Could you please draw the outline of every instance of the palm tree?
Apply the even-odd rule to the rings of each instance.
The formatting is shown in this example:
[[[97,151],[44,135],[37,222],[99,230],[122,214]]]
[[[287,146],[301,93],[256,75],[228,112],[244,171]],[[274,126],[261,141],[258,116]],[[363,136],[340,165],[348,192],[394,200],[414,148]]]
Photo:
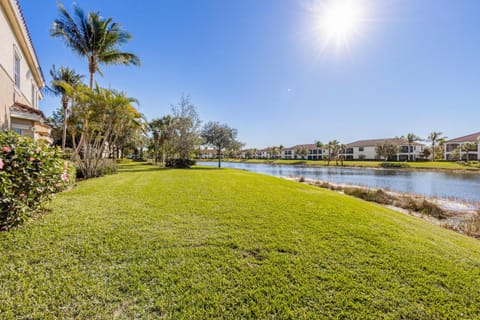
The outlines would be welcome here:
[[[172,137],[174,126],[176,122],[174,117],[173,117],[169,115],[165,115],[167,116],[163,116],[160,120],[160,129],[161,127],[160,141],[163,147],[162,154],[162,160],[163,164],[165,164],[168,157],[168,144]]]
[[[280,155],[280,159],[282,159],[282,153],[284,149],[284,147],[282,144],[278,147]]]
[[[50,70],[50,74],[52,81],[49,89],[53,94],[57,96],[61,96],[62,105],[63,111],[63,117],[62,140],[62,150],[65,150],[66,137],[67,131],[67,119],[68,107],[70,98],[67,92],[62,84],[67,84],[74,88],[81,84],[81,80],[84,76],[77,74],[74,70],[67,67],[60,66],[57,70],[54,64]]]
[[[340,144],[339,148],[340,150],[340,160],[342,168],[344,166],[344,162],[346,149],[346,145],[344,144]]]
[[[329,156],[328,159],[328,166],[330,162],[333,154],[335,157],[336,164],[338,167],[338,157],[340,145],[340,142],[337,140],[333,140],[328,143]]]
[[[416,142],[422,139],[419,138],[419,137],[412,133],[408,133],[405,138],[402,136],[401,138],[407,141],[408,145],[408,160],[412,160],[411,157],[411,146]]]
[[[318,141],[315,141],[316,146],[318,150],[317,151],[317,160],[319,160],[320,156],[319,157],[320,153],[318,151],[322,149],[324,145],[323,144],[321,141],[317,140]]]
[[[63,38],[66,45],[71,48],[74,52],[87,59],[88,63],[90,76],[89,86],[92,90],[94,81],[94,75],[97,71],[102,75],[99,64],[112,65],[124,64],[125,65],[140,65],[140,60],[135,54],[120,51],[119,46],[127,42],[131,39],[131,35],[127,32],[123,30],[120,24],[113,22],[112,18],[102,18],[98,12],[91,12],[86,15],[82,9],[74,5],[74,17],[69,13],[62,4],[59,4],[60,17],[56,19],[50,32],[51,36]]]
[[[444,139],[444,137],[441,137],[443,133],[441,132],[436,132],[434,131],[430,133],[430,134],[427,138],[428,141],[431,142],[432,148],[432,161],[435,161],[435,147],[437,143],[438,142],[442,139]]]
[[[276,146],[273,146],[271,149],[272,158],[275,159],[276,159],[277,155],[278,155],[278,151]]]
[[[148,123],[149,128],[152,133],[153,137],[154,158],[154,164],[157,164],[158,160],[158,149],[160,138],[161,126],[162,124],[160,119],[153,119],[152,121]]]

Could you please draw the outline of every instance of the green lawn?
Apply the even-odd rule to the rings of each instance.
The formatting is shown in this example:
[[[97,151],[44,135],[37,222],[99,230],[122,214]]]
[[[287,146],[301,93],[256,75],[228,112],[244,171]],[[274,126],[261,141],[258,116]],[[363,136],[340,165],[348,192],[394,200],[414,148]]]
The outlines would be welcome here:
[[[433,162],[426,161],[424,162],[388,162],[392,164],[405,164],[414,169],[444,170],[463,170],[467,171],[480,172],[480,165],[476,164],[468,165],[468,166],[460,163],[454,162],[439,161]],[[246,160],[232,159],[228,159],[224,161],[232,162],[253,163],[284,164],[314,166],[327,166],[327,161],[319,160],[320,161],[312,160],[275,160],[253,159]],[[351,167],[369,167],[378,168],[384,161],[349,161],[344,161],[344,166]],[[216,162],[219,160],[209,160],[199,159],[196,161],[209,161]],[[334,166],[336,161],[331,161],[329,166]]]
[[[373,204],[314,187],[280,179],[237,170],[197,168],[186,170],[164,170],[136,163],[124,166],[118,175],[80,182],[74,190],[60,194],[51,204],[52,212],[43,218],[11,232],[0,233],[0,319],[53,319],[78,318],[103,319],[166,318],[181,319],[232,318],[286,319],[321,318],[364,319],[472,319],[480,317],[480,242]]]

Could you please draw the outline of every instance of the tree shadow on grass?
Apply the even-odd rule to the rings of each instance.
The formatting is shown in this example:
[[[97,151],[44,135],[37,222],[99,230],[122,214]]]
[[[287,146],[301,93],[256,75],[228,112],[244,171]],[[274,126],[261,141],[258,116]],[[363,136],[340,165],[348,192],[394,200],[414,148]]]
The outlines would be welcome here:
[[[168,168],[155,166],[147,163],[143,163],[145,164],[127,165],[120,165],[119,168],[119,172],[146,172],[159,171],[182,170],[191,170],[198,171],[219,170],[219,168],[211,166],[213,167],[204,166],[187,168]]]

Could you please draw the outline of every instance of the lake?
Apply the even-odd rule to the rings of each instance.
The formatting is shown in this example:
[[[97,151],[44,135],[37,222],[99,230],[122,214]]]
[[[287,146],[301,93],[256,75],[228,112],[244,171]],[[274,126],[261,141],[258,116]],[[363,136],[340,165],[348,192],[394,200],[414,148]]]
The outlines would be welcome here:
[[[282,177],[302,176],[308,178],[342,184],[346,184],[364,186],[375,188],[388,189],[394,191],[411,193],[442,198],[450,198],[472,201],[480,201],[480,174],[470,173],[459,173],[436,171],[425,171],[361,168],[331,167],[309,167],[294,165],[280,165],[264,164],[242,163],[222,162],[222,167],[241,169],[273,176]],[[217,166],[217,162],[203,162],[199,161],[197,165],[213,166]]]

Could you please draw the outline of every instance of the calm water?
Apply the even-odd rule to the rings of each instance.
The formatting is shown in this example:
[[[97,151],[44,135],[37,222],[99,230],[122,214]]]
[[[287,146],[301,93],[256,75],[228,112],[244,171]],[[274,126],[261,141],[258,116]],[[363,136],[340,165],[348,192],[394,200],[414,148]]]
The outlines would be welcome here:
[[[397,170],[383,170],[363,168],[319,167],[314,168],[289,165],[253,164],[243,163],[222,163],[222,167],[236,168],[269,175],[286,177],[291,176],[301,176],[336,183],[357,185],[378,188],[387,188],[394,191],[413,193],[444,198],[454,198],[466,200],[480,201],[480,174],[417,171]],[[198,162],[199,165],[217,166],[217,162]]]

